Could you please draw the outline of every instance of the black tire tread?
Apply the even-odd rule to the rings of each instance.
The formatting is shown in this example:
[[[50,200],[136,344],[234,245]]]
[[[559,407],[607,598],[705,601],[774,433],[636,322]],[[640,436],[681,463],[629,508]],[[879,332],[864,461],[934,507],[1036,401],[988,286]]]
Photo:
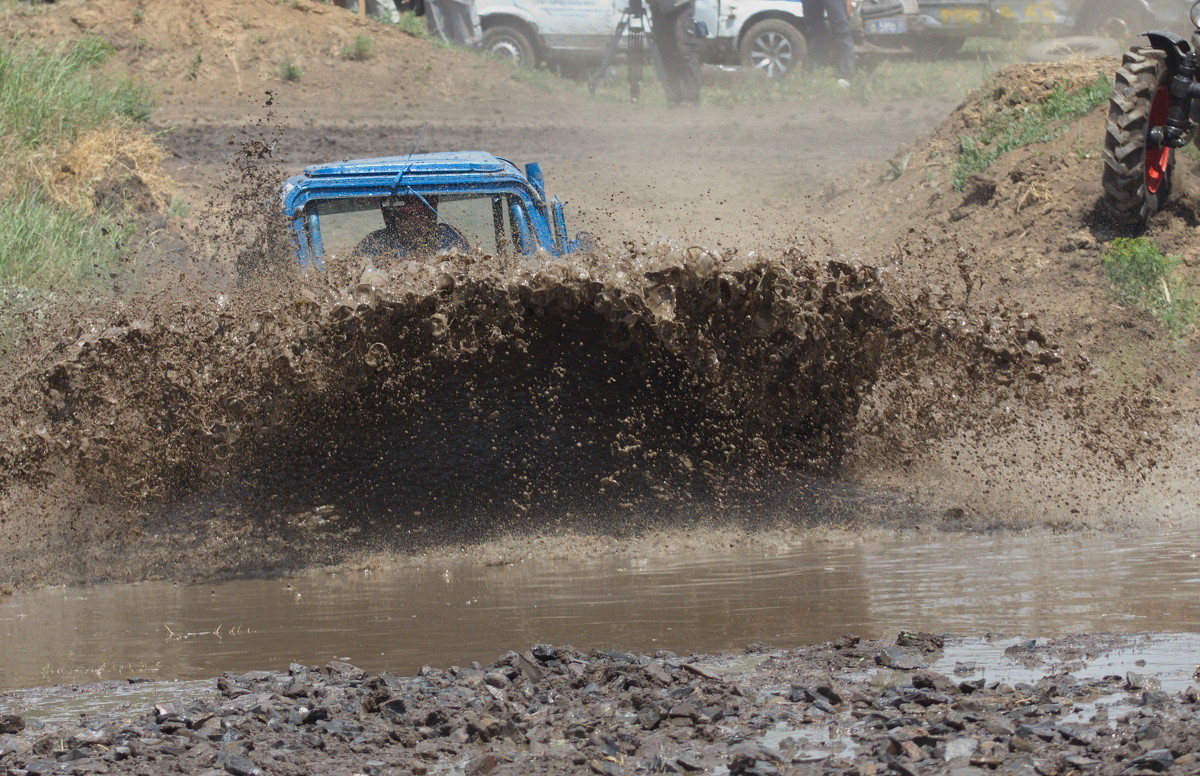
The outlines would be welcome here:
[[[1145,172],[1145,153],[1151,108],[1157,88],[1169,78],[1166,56],[1163,52],[1147,47],[1134,47],[1125,54],[1111,93],[1103,157],[1104,162],[1102,204],[1115,225],[1125,227],[1143,226],[1149,222],[1169,193],[1174,160],[1170,158],[1166,179],[1156,195],[1146,189]]]

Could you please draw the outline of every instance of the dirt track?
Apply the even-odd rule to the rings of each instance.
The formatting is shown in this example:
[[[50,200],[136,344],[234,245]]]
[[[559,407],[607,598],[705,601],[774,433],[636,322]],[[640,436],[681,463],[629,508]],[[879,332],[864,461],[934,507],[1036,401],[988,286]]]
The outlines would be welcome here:
[[[845,321],[869,319],[880,344],[861,364],[808,356],[828,368],[812,385],[861,386],[836,399],[837,429],[819,424],[807,444],[846,434],[835,446],[854,452],[839,473],[877,486],[921,492],[930,511],[956,524],[1074,525],[1187,520],[1197,458],[1186,442],[1197,391],[1185,352],[1158,331],[1148,316],[1113,306],[1099,268],[1100,246],[1089,222],[1099,176],[1076,136],[1011,157],[995,168],[991,198],[952,192],[945,177],[945,154],[986,103],[1029,100],[1062,78],[1090,79],[1113,63],[1014,71],[947,120],[954,106],[937,102],[781,102],[684,110],[617,104],[529,86],[475,57],[373,25],[377,55],[367,63],[343,61],[336,52],[363,29],[348,15],[318,5],[221,2],[157,6],[136,17],[132,0],[109,3],[80,0],[6,22],[50,41],[92,30],[119,46],[115,67],[158,82],[164,91],[153,123],[175,156],[170,165],[203,233],[205,206],[247,128],[263,118],[266,91],[275,93],[271,126],[255,129],[278,139],[270,181],[306,162],[406,152],[424,125],[423,150],[475,148],[545,165],[550,188],[576,207],[574,226],[593,232],[608,249],[591,277],[605,277],[601,294],[577,278],[547,282],[546,310],[560,292],[594,306],[614,293],[637,295],[661,280],[633,280],[648,259],[675,293],[726,277],[776,279],[785,291],[808,271],[863,279],[842,289],[850,305],[830,304],[828,342],[850,342],[863,335]],[[220,312],[207,301],[231,285],[218,274],[214,287],[187,281],[168,305],[144,298],[110,314],[113,327],[88,342],[56,335],[15,384],[18,443],[108,464],[113,483],[135,495],[212,470],[204,445],[235,448],[244,429],[264,425],[246,397],[274,399],[279,373],[253,346],[236,352],[202,334]],[[180,518],[149,524],[139,502],[130,516],[84,501],[65,529],[59,515],[81,473],[60,460],[67,474],[24,504],[46,520],[15,545],[47,580],[168,573]],[[342,295],[321,296],[318,332],[289,306],[288,292],[236,297],[231,322],[213,325],[254,343],[266,318],[276,321],[280,345],[329,354],[311,373],[289,375],[301,403],[284,403],[283,423],[330,422],[326,386],[360,379],[339,360]],[[424,316],[430,303],[468,332],[475,317],[471,293],[501,297],[525,280],[463,266],[464,292],[411,307],[402,294],[424,288],[425,279],[397,278],[394,297],[373,300],[351,318],[364,336],[399,335],[379,323],[382,313]],[[221,572],[295,561],[267,524],[222,525],[220,517],[209,524],[217,537],[247,532],[258,542],[232,553],[185,538],[200,564],[221,556]],[[767,299],[750,297],[733,331],[713,334],[706,301],[696,298],[688,335],[697,352],[720,353],[726,338],[753,340],[753,328],[739,329]],[[36,549],[49,535],[66,546],[91,541],[95,558],[76,558],[78,568],[48,567]],[[1164,243],[1191,261],[1185,190],[1179,208],[1159,221]],[[114,568],[133,528],[151,528],[164,544],[141,561]],[[303,55],[309,69],[298,84],[272,77],[274,62]],[[777,357],[769,352],[747,357],[725,385],[726,393]],[[729,262],[698,270],[678,248],[707,245]],[[911,163],[897,181],[881,182],[883,162],[906,148]],[[673,375],[659,351],[670,338],[653,344],[644,367]],[[800,370],[756,395],[791,395]],[[186,389],[188,411],[162,417],[162,405]],[[202,375],[180,378],[176,363],[210,363]],[[862,259],[851,274],[824,261],[830,256]],[[1078,137],[1098,134],[1098,112],[1081,122]],[[42,411],[58,427],[20,430]],[[126,386],[128,402],[107,405],[113,383]],[[54,374],[78,373],[60,396]],[[817,336],[798,349],[801,354],[821,353]],[[651,393],[642,412],[667,399]]]
[[[92,30],[119,46],[115,65],[164,88],[155,119],[203,246],[213,247],[204,209],[271,89],[278,122],[249,130],[279,138],[267,183],[305,162],[405,152],[424,125],[424,151],[475,147],[545,165],[550,187],[575,206],[574,226],[595,233],[608,250],[596,259],[538,269],[450,261],[451,289],[428,271],[395,271],[384,286],[365,290],[346,277],[237,289],[227,271],[177,273],[203,264],[189,248],[155,268],[127,299],[53,314],[3,376],[0,460],[0,585],[250,575],[343,560],[364,548],[415,551],[494,537],[597,527],[636,543],[644,527],[693,529],[701,512],[715,525],[803,532],[835,518],[807,489],[780,490],[782,475],[820,471],[872,494],[835,516],[844,527],[959,528],[1195,524],[1197,383],[1190,349],[1167,338],[1147,315],[1114,306],[1099,268],[1103,237],[1091,225],[1098,173],[1082,137],[1098,136],[1098,111],[1063,141],[1009,157],[961,194],[948,188],[945,155],[988,103],[1034,99],[1048,85],[1112,66],[1013,71],[960,109],[938,101],[783,103],[679,111],[601,102],[525,85],[477,58],[379,27],[370,63],[343,62],[337,51],[363,29],[325,6],[237,0],[148,4],[124,0],[62,0],[36,16],[10,12],[4,24],[53,42]],[[1026,683],[955,679],[921,669],[919,652],[938,653],[942,639],[909,633],[895,646],[849,639],[731,666],[736,684],[677,657],[536,650],[483,669],[427,669],[411,679],[367,675],[347,664],[225,677],[213,693],[141,714],[99,715],[59,731],[0,714],[0,764],[21,773],[179,771],[185,773],[421,773],[457,766],[472,774],[718,770],[747,774],[1079,773],[1196,772],[1195,691],[1163,693],[1142,677],[1078,681],[1057,664]],[[1186,186],[1152,235],[1195,267],[1193,199]],[[1118,646],[1100,636],[1052,647],[1061,660]],[[281,83],[270,71],[283,57],[305,58],[301,83]],[[883,162],[909,146],[899,179],[882,183]],[[753,743],[779,724],[795,735],[768,751]],[[1113,697],[1125,704],[1115,725],[1092,703]],[[1012,660],[1033,660],[1033,644],[1020,643]]]
[[[1081,85],[1116,64],[1104,62],[1016,70],[981,100],[947,121],[956,106],[940,101],[777,103],[689,111],[598,102],[567,93],[547,93],[509,81],[490,93],[472,93],[467,101],[413,98],[410,91],[392,102],[339,88],[338,80],[278,89],[278,106],[287,127],[280,137],[280,157],[293,167],[308,160],[401,153],[423,125],[429,151],[481,146],[519,161],[542,160],[552,188],[576,209],[574,224],[595,234],[611,250],[667,239],[747,254],[770,255],[796,245],[809,257],[850,256],[887,269],[903,284],[939,288],[977,311],[1013,303],[1046,323],[1061,346],[1086,353],[1119,384],[1131,380],[1154,386],[1153,399],[1189,409],[1200,396],[1186,372],[1186,356],[1159,334],[1145,315],[1113,306],[1099,266],[1101,247],[1089,223],[1098,190],[1097,159],[1077,153],[1078,138],[1014,155],[990,174],[1003,182],[992,201],[977,203],[947,189],[945,154],[994,99],[999,105],[1029,100],[1067,79]],[[1010,510],[1036,521],[1069,522],[1084,513],[1093,524],[1147,519],[1142,486],[1113,485],[1110,474],[1079,472],[1079,431],[1039,428],[1001,446],[1022,451],[1019,457],[998,461],[993,446],[953,440],[925,461],[936,508],[1000,515]],[[157,120],[179,128],[169,136],[184,181],[216,175],[228,152],[227,137],[254,112],[214,98],[201,107],[168,99]],[[906,488],[914,471],[867,466],[863,475],[886,487]],[[1166,245],[1194,259],[1178,218],[1168,216],[1159,221]],[[1154,519],[1173,521],[1187,516],[1179,501],[1154,499]],[[895,182],[880,181],[885,159],[908,158],[906,172]],[[1187,453],[1177,469],[1161,474],[1156,489],[1191,478]],[[1103,135],[1099,111],[1083,122],[1078,137]],[[388,94],[388,79],[374,72],[366,81],[372,93]],[[460,85],[475,82],[450,62],[445,77]],[[1092,438],[1082,447],[1107,448],[1111,439]],[[975,296],[962,285],[969,274]],[[1190,206],[1185,185],[1181,208]],[[1126,355],[1135,342],[1139,355]]]
[[[745,108],[707,108],[690,112],[573,100],[571,105],[549,104],[545,95],[521,89],[496,113],[464,116],[462,107],[437,104],[400,113],[388,104],[327,102],[283,88],[277,106],[287,125],[279,156],[293,167],[316,160],[404,154],[424,125],[423,151],[481,148],[518,162],[541,161],[551,186],[577,212],[573,221],[611,245],[627,240],[651,240],[662,234],[701,244],[763,250],[793,243],[809,234],[811,227],[838,215],[827,212],[830,194],[847,186],[863,163],[879,164],[935,126],[952,105],[938,101],[910,104],[774,104]],[[206,112],[198,124],[180,108],[164,110],[157,120],[164,126],[180,127],[166,138],[168,147],[178,155],[176,174],[199,190],[203,175],[217,175],[228,159],[227,139],[239,129],[244,105],[225,106],[231,115],[221,116]]]

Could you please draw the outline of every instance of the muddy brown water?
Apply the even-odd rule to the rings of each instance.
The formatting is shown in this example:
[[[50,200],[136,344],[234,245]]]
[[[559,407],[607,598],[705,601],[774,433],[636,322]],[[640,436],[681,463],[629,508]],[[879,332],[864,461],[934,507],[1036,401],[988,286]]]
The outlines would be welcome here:
[[[781,648],[831,639],[848,632],[874,637],[909,628],[974,636],[997,633],[1049,636],[1087,632],[1200,632],[1200,543],[1194,535],[1181,533],[1136,536],[1082,535],[923,536],[920,532],[875,540],[784,542],[679,554],[648,546],[644,552],[597,552],[562,560],[532,552],[493,566],[474,560],[373,562],[370,569],[345,567],[281,579],[243,580],[216,585],[153,583],[46,589],[0,599],[0,687],[7,689],[131,677],[189,680],[255,669],[286,669],[289,663],[322,664],[337,657],[374,671],[412,672],[425,664],[440,666],[492,661],[505,651],[539,642],[642,651],[715,652],[762,642]],[[1175,662],[1194,662],[1195,638]]]

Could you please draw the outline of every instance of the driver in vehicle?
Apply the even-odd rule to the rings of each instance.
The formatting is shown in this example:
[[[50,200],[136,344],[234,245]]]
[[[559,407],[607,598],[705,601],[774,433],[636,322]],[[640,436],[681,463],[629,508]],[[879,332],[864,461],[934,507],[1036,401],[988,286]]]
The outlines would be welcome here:
[[[356,252],[361,255],[374,258],[420,258],[451,250],[468,251],[470,246],[458,230],[448,224],[438,222],[438,199],[432,196],[423,198],[413,197],[388,197],[381,204],[384,227],[368,234],[356,247]]]

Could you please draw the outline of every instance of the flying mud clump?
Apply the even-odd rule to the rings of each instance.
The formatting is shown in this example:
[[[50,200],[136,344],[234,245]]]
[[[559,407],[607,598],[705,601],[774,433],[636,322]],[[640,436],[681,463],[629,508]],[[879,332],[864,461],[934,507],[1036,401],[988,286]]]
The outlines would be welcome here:
[[[108,317],[77,321],[35,362],[8,376],[0,461],[4,486],[69,476],[86,484],[91,498],[174,499],[240,476],[301,439],[329,450],[345,447],[336,429],[352,427],[352,437],[387,433],[392,454],[405,447],[404,428],[424,424],[434,428],[423,446],[454,438],[469,446],[484,438],[534,454],[524,434],[563,434],[565,425],[590,435],[591,458],[603,458],[596,480],[618,481],[639,467],[694,472],[712,484],[721,472],[798,465],[836,471],[860,438],[864,423],[882,447],[989,421],[998,395],[1032,398],[1062,359],[1031,318],[999,310],[974,316],[926,294],[903,300],[885,291],[876,269],[848,261],[807,261],[797,253],[770,261],[664,249],[655,254],[501,267],[463,257],[434,266],[412,263],[338,287],[319,277],[298,278],[262,293],[193,301],[153,299],[132,302]],[[529,468],[554,471],[555,461],[543,457]],[[573,444],[568,432],[557,446]]]

